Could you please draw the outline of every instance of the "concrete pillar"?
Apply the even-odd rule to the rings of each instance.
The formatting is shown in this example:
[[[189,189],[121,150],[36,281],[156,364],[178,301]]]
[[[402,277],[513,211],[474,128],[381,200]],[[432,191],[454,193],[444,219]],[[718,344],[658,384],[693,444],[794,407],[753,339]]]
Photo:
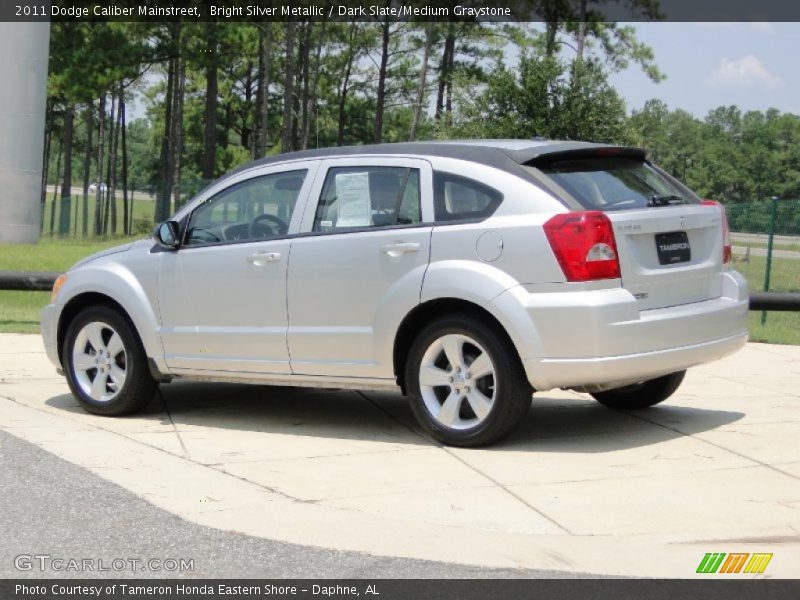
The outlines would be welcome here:
[[[49,45],[49,22],[1,22],[0,27],[0,243],[36,243],[40,232],[40,207]]]

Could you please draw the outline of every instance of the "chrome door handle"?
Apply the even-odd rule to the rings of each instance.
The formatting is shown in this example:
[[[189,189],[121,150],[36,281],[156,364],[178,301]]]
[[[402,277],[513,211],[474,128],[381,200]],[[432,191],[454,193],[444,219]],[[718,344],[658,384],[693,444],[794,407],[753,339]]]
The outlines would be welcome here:
[[[420,247],[420,243],[408,242],[396,242],[383,245],[380,248],[382,252],[392,257],[397,257],[405,254],[419,251]]]
[[[279,261],[281,254],[277,252],[257,252],[246,257],[246,261],[250,264],[257,266],[263,266],[269,263]]]

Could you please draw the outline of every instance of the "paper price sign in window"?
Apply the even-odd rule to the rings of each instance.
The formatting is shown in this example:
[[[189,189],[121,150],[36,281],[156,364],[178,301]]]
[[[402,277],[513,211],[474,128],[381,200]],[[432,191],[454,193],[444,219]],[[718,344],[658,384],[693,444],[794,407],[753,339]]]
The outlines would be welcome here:
[[[369,187],[369,175],[366,171],[359,173],[339,173],[335,177],[338,210],[337,227],[362,227],[371,225],[371,201]]]

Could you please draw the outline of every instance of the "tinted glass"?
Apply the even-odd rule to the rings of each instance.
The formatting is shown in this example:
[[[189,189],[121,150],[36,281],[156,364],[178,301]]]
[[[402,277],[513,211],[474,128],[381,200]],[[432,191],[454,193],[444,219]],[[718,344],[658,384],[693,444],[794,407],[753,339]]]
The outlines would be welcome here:
[[[286,234],[303,183],[307,172],[303,170],[265,175],[238,183],[217,194],[200,206],[192,213],[184,245],[193,245],[266,239]]]
[[[694,203],[698,202],[691,193],[668,179],[648,164],[637,160],[618,158],[586,158],[553,162],[539,168],[574,197],[585,208],[593,210],[620,210],[640,208],[655,205]]]
[[[386,227],[421,223],[420,196],[420,178],[418,169],[398,167],[349,167],[345,168],[332,168],[328,171],[316,212],[313,230],[322,232],[353,228],[376,227]]]
[[[501,202],[503,197],[499,191],[473,180],[459,176],[445,173],[437,172],[434,176],[434,209],[436,221],[445,221],[486,218],[494,212]]]

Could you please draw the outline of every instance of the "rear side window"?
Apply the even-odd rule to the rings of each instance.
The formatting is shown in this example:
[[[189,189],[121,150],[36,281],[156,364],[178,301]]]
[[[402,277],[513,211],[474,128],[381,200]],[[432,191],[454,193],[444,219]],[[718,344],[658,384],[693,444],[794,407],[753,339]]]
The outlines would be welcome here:
[[[399,167],[349,167],[329,169],[316,212],[313,231],[324,232],[369,227],[389,227],[419,224],[421,220],[420,197],[420,178],[418,169]]]
[[[440,172],[434,172],[434,212],[436,221],[449,221],[483,219],[492,215],[502,201],[503,195],[497,190],[476,181],[456,175]]]
[[[619,210],[643,208],[649,206],[697,203],[697,199],[686,189],[674,182],[646,163],[636,159],[610,158],[578,158],[552,162],[539,166],[540,170],[568,192],[585,208],[591,210]]]

